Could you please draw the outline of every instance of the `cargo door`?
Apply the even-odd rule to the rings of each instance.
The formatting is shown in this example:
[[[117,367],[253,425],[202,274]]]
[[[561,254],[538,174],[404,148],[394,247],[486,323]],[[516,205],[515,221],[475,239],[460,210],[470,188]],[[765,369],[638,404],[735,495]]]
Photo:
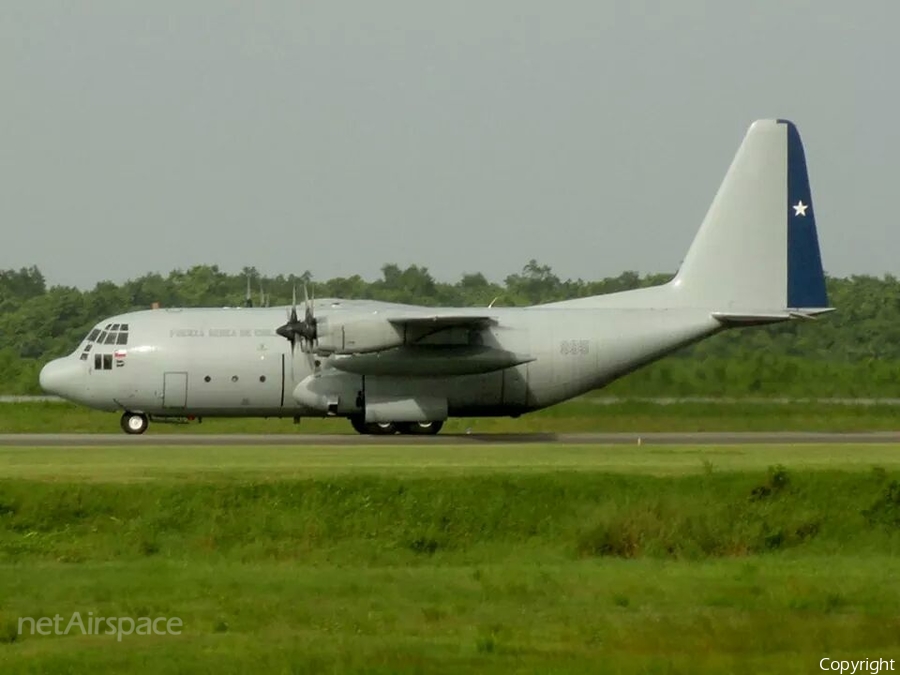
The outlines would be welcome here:
[[[187,372],[164,372],[163,403],[163,408],[182,409],[186,407],[187,391]]]

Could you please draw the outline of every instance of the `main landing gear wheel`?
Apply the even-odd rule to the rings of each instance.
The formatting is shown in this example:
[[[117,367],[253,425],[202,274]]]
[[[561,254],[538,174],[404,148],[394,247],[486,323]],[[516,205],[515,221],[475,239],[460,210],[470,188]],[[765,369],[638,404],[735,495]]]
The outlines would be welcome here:
[[[372,435],[394,435],[397,431],[397,425],[393,423],[366,423],[365,426],[366,430],[365,433]]]
[[[351,417],[350,420],[353,427],[358,433],[368,435],[391,435],[397,432],[397,425],[393,423],[366,423],[362,417]]]
[[[433,421],[431,422],[419,422],[398,424],[399,432],[403,434],[420,435],[436,435],[441,429],[443,425],[443,421]]]
[[[137,434],[141,434],[145,432],[149,424],[148,417],[144,414],[138,413],[124,412],[121,418],[121,427],[126,433],[134,435]]]

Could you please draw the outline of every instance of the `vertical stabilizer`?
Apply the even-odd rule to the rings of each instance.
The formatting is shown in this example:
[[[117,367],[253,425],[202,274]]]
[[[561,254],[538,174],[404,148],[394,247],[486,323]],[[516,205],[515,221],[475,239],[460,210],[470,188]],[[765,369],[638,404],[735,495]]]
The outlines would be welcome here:
[[[795,124],[785,120],[760,120],[751,125],[672,284],[677,305],[702,307],[721,312],[773,312],[789,309],[808,310],[825,309],[828,305],[804,150]]]

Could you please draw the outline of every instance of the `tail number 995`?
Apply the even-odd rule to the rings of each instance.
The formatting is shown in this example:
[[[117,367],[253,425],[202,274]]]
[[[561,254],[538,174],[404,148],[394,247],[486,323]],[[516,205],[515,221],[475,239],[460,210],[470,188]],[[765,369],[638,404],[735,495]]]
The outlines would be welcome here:
[[[560,354],[568,356],[587,355],[590,351],[590,340],[584,339],[579,340],[562,340],[560,343]]]

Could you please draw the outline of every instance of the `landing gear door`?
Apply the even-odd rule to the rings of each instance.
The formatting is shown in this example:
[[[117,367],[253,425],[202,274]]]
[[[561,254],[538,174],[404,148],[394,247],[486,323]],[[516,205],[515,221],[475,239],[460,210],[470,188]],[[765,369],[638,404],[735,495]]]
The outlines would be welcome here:
[[[187,391],[187,372],[166,372],[164,375],[163,400],[163,408],[178,408],[182,409],[186,407]]]
[[[503,370],[503,402],[504,406],[525,406],[527,402],[527,364],[523,364],[512,368],[507,368]]]

